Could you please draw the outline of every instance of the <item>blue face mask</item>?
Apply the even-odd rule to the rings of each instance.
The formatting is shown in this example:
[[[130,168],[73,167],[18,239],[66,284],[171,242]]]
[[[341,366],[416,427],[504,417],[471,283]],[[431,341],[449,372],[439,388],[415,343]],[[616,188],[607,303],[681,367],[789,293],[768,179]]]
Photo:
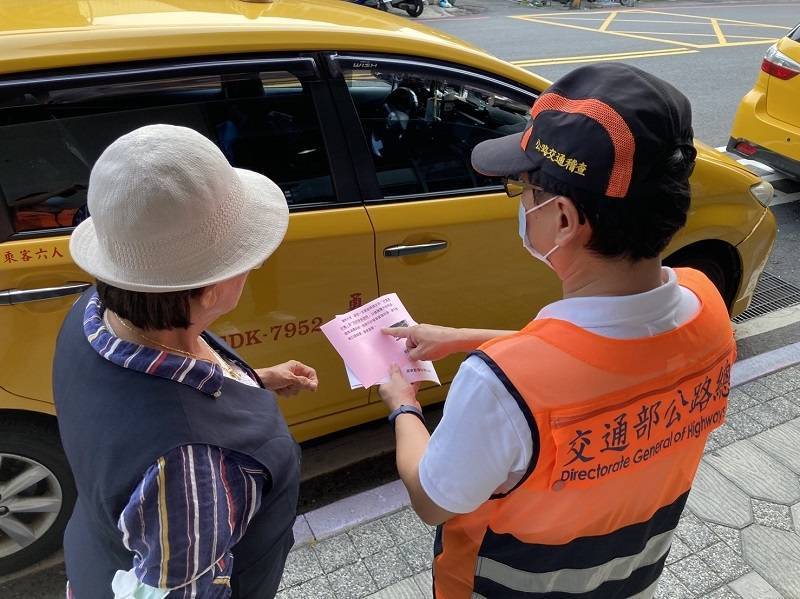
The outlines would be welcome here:
[[[519,207],[519,234],[526,250],[535,258],[541,261],[553,270],[552,264],[548,258],[559,248],[558,243],[550,250],[546,254],[542,254],[532,246],[528,237],[527,230],[527,215],[534,211],[539,209],[556,199],[557,195],[526,211],[521,201]]]

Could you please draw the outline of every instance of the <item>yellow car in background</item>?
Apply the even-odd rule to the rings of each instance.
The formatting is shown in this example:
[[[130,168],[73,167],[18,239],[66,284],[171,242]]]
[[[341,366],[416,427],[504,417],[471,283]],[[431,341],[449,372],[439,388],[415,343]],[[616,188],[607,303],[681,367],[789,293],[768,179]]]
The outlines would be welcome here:
[[[74,497],[74,487],[59,445],[51,394],[51,365],[57,332],[69,307],[93,279],[74,265],[67,250],[70,232],[85,216],[88,173],[99,154],[114,138],[148,123],[167,123],[192,127],[214,140],[235,166],[265,173],[283,188],[292,212],[286,240],[265,265],[251,274],[238,308],[213,326],[255,368],[295,358],[318,369],[319,392],[280,401],[284,414],[299,441],[317,437],[387,415],[374,390],[350,390],[342,362],[320,332],[321,324],[386,292],[396,292],[419,322],[501,329],[519,328],[562,292],[555,276],[523,249],[517,234],[517,202],[506,197],[498,180],[481,176],[470,167],[471,149],[480,141],[524,129],[530,105],[549,82],[445,34],[375,10],[333,0],[279,0],[266,4],[228,0],[49,0],[46,11],[28,0],[4,0],[0,9],[0,427],[0,575],[37,560],[57,545]],[[707,273],[719,288],[734,315],[746,308],[773,243],[777,226],[768,207],[773,188],[734,161],[698,142],[699,155],[692,179],[693,199],[688,222],[664,254],[667,264],[695,266]],[[442,401],[459,362],[454,357],[437,365],[443,386],[420,390],[422,403]]]
[[[800,181],[800,24],[786,36],[770,47],[762,61],[761,69],[753,89],[745,95],[737,110],[727,148],[730,152],[765,163],[774,169]]]

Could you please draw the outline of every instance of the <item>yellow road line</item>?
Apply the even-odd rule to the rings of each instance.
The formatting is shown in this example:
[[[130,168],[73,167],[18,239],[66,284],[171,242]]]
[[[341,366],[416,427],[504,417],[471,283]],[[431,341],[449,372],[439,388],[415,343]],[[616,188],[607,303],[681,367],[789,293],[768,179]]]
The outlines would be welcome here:
[[[717,18],[711,18],[711,24],[717,37],[719,43],[724,45],[728,43],[721,29]]]
[[[635,39],[675,45],[685,47],[687,46],[697,48],[704,46],[688,43],[640,35],[614,31],[603,31],[602,34],[613,35]],[[518,18],[532,22],[569,28],[598,33],[597,29],[575,25],[550,21],[539,18],[516,16],[510,18]]]
[[[718,18],[724,23],[734,23],[769,28],[775,28],[787,31],[791,28],[790,27],[739,20],[723,18]],[[652,14],[659,14],[671,16],[677,16],[698,19],[711,19],[712,17],[693,15],[680,13],[656,11],[652,10],[648,10],[646,11],[640,11]]]
[[[697,53],[697,50],[675,48],[677,49],[666,49],[662,51],[656,52],[651,51],[638,53],[630,53],[626,55],[608,55],[580,56],[564,58],[542,59],[536,59],[512,61],[515,65],[523,68],[585,63],[622,60],[628,60],[638,58],[643,58],[667,56],[679,55],[693,53]]]
[[[610,13],[603,23],[602,24],[599,29],[600,32],[606,31],[608,27],[617,15],[619,13],[616,11],[611,13]]]
[[[675,24],[698,25],[705,26],[707,23],[695,21],[680,21],[668,20],[646,19],[617,19],[617,22],[647,23],[652,23],[663,24],[661,23]]]
[[[729,42],[726,44],[716,44],[705,46],[700,46],[703,48],[734,47],[739,46],[772,44],[778,41],[781,38],[765,38],[759,40],[736,42]]]
[[[530,15],[511,16],[511,17],[536,23],[604,34],[611,35],[678,46],[685,48],[706,49],[713,48],[752,45],[770,43],[774,43],[777,39],[766,38],[759,40],[748,41],[706,44],[698,44],[665,38],[661,38],[650,35],[644,35],[619,31],[607,30],[601,32],[594,28],[554,21]],[[694,35],[692,34],[672,34],[675,35]]]
[[[586,55],[581,55],[558,57],[554,57],[535,59],[524,59],[522,62],[549,60],[568,60],[590,58],[617,57],[628,57],[652,54],[660,54],[666,52],[677,52],[681,50],[680,48],[658,48],[660,49],[610,53]],[[510,62],[516,64],[515,60]]]
[[[715,33],[695,33],[673,32],[667,32],[639,31],[635,31],[621,30],[623,31],[616,30],[620,33],[644,34],[657,35],[680,36],[694,36],[713,37],[717,37]]]
[[[727,34],[726,39],[730,40],[731,39],[746,39],[759,40],[765,43],[769,42],[770,43],[774,43],[777,38],[765,38],[761,36],[735,35]]]

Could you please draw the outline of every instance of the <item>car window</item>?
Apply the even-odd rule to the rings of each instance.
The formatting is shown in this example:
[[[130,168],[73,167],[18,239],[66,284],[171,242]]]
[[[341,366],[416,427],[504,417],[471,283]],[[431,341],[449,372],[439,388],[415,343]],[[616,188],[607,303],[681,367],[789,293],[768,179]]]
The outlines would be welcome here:
[[[797,25],[787,36],[792,40],[798,42],[800,42],[800,25]]]
[[[290,205],[333,202],[335,198],[327,157],[316,112],[309,92],[295,76],[288,72],[277,72],[173,78],[55,89],[40,93],[5,97],[0,93],[0,207],[7,206],[15,232],[31,231],[73,226],[86,217],[86,193],[91,167],[102,151],[119,136],[145,124],[166,123],[191,127],[215,141],[234,166],[263,173],[280,185]]]
[[[343,71],[373,159],[381,192],[385,197],[412,196],[423,194],[445,194],[496,186],[499,181],[481,175],[472,169],[470,158],[473,146],[485,140],[522,131],[527,123],[530,104],[511,99],[505,91],[493,91],[483,86],[468,85],[440,76],[424,75],[399,71],[382,71],[376,62],[364,68],[348,68]]]

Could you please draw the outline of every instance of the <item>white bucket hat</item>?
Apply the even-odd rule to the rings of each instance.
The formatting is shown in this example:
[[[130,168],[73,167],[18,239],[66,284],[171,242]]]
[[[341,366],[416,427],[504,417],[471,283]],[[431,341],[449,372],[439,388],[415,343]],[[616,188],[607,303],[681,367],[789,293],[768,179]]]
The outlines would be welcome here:
[[[150,125],[135,130],[117,139],[100,155],[91,172],[88,189],[88,206],[91,217],[79,224],[71,236],[70,252],[78,266],[101,281],[126,290],[157,293],[199,288],[231,278],[257,267],[280,245],[288,225],[288,207],[282,190],[267,177],[251,171],[233,168],[215,144],[193,129],[169,125]]]

